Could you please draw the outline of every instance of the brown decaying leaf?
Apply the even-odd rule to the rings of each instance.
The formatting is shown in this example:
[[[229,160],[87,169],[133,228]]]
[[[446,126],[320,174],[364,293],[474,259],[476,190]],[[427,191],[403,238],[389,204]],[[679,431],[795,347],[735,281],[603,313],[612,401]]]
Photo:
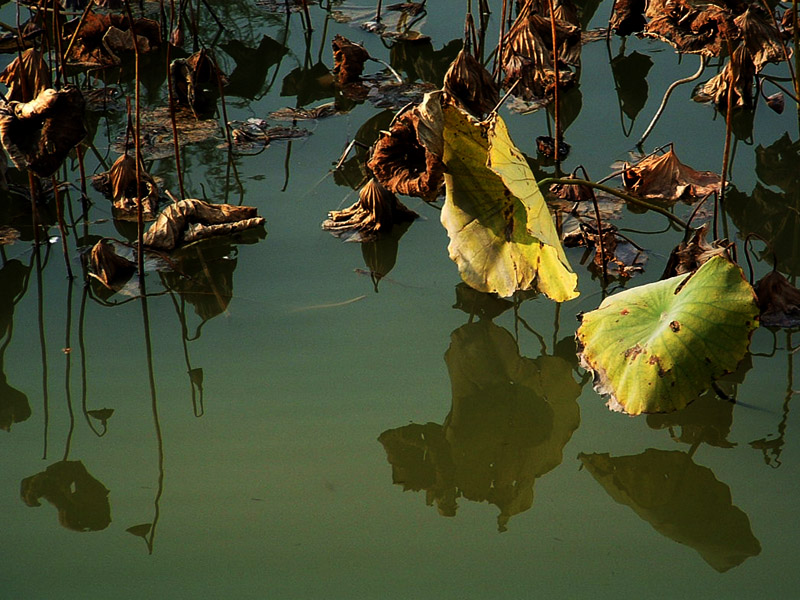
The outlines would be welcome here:
[[[204,48],[185,59],[177,59],[172,61],[170,65],[170,77],[172,81],[175,102],[190,107],[197,118],[214,109],[219,92],[220,82],[222,86],[227,85],[227,79]]]
[[[709,56],[718,56],[728,50],[726,39],[732,41],[738,38],[738,29],[733,21],[733,13],[727,8],[713,4],[705,4],[691,0],[650,0],[647,5],[646,16],[650,20],[645,27],[645,35],[659,39],[670,44],[680,52],[699,53]]]
[[[701,198],[713,192],[719,192],[721,184],[720,176],[708,171],[697,171],[679,161],[673,149],[671,147],[668,152],[662,155],[653,155],[645,158],[633,166],[626,166],[622,176],[623,182],[627,190],[643,198],[658,199],[670,202],[674,202],[680,199],[691,202]]]
[[[99,281],[110,290],[117,291],[131,278],[136,271],[136,265],[131,261],[118,255],[107,239],[100,239],[92,248],[90,255],[90,275]]]
[[[579,227],[564,235],[563,239],[565,247],[585,247],[590,251],[594,251],[591,268],[596,274],[605,272],[608,276],[623,279],[629,278],[638,272],[642,272],[647,261],[647,255],[626,239],[619,237],[616,226],[609,223],[602,223],[602,253],[600,247],[600,237],[597,232],[596,222],[582,219],[579,223]],[[603,265],[605,259],[605,270]]]
[[[504,38],[501,63],[504,74],[503,88],[508,89],[518,81],[515,94],[527,101],[552,95],[555,82],[555,76],[552,51],[550,20],[536,13],[532,2],[527,2]],[[556,19],[556,40],[559,47],[559,63],[576,64],[580,59],[580,28],[567,22]],[[574,82],[574,73],[559,66],[559,85],[566,88]]]
[[[777,63],[785,60],[786,56],[780,34],[775,27],[770,16],[758,4],[751,4],[746,11],[734,19],[734,23],[738,26],[744,41],[744,45],[751,58],[755,68],[755,72],[760,72],[767,62]]]
[[[675,276],[693,272],[713,257],[719,255],[731,258],[727,250],[734,244],[726,240],[716,240],[710,244],[705,239],[708,232],[708,223],[692,231],[689,241],[680,243],[671,253],[661,279],[665,279]]]
[[[364,64],[370,57],[369,53],[363,46],[354,43],[350,41],[343,36],[337,34],[332,41],[332,45],[334,61],[334,67],[333,71],[337,78],[338,83],[341,85],[358,82],[363,71]]]
[[[389,132],[383,132],[376,143],[368,166],[378,181],[391,192],[419,197],[431,201],[436,198],[444,182],[444,165],[441,159],[441,152],[426,136],[430,129],[424,112],[418,106],[395,117]],[[441,133],[437,136],[441,145]]]
[[[787,279],[777,271],[772,271],[756,283],[754,287],[761,312],[760,322],[764,325],[770,327],[783,327],[790,328],[800,326],[800,290],[789,283]]]
[[[59,91],[49,88],[43,91],[33,100],[26,103],[12,102],[0,104],[0,140],[17,168],[21,169],[28,168],[39,177],[49,177],[58,169],[71,149],[83,139],[86,133],[84,122],[85,103],[80,90],[71,86],[66,86]]]
[[[7,101],[29,102],[37,96],[44,90],[51,87],[50,70],[40,51],[33,48],[24,51],[21,56],[14,59],[0,75],[0,82],[8,86],[6,97]]]
[[[613,8],[613,13],[609,25],[611,29],[615,34],[623,37],[632,33],[636,33],[640,32],[644,29],[646,22],[644,14],[645,10],[645,0],[615,0]]]
[[[756,70],[750,54],[744,45],[740,45],[733,52],[722,71],[699,88],[694,95],[694,99],[701,102],[712,101],[719,109],[726,110],[728,103],[728,90],[733,78],[733,90],[732,107],[737,108],[750,108],[753,103],[753,94],[754,78]]]
[[[499,101],[499,92],[490,73],[485,69],[483,65],[468,52],[462,48],[456,58],[450,66],[444,78],[444,90],[458,101],[461,106],[476,117],[482,117],[495,108]]]
[[[380,233],[389,231],[395,223],[412,221],[418,217],[417,213],[404,206],[395,195],[380,184],[376,179],[372,178],[362,189],[359,194],[359,200],[349,208],[339,211],[332,211],[328,213],[329,218],[322,223],[322,228],[329,231],[338,237],[347,236],[356,241],[369,241],[373,239]]]
[[[116,65],[120,62],[118,54],[124,52],[133,52],[134,48],[127,17],[121,14],[97,14],[90,10],[77,34],[76,40],[67,58],[68,61],[83,64],[107,66]],[[136,35],[140,54],[154,51],[162,43],[159,22],[144,18],[133,20],[133,29]],[[67,26],[65,30],[65,48],[74,30]]]
[[[20,232],[12,227],[3,225],[0,225],[0,245],[9,245],[14,243],[18,240],[20,236]]]
[[[138,212],[137,195],[142,201],[142,209],[145,220],[153,220],[157,209],[159,192],[158,186],[153,177],[145,170],[144,165],[140,163],[139,172],[140,187],[138,195],[136,191],[136,159],[126,153],[119,157],[108,171],[97,176],[93,180],[95,187],[113,200],[115,211],[122,214],[115,214],[116,218],[127,215],[135,216]]]
[[[256,207],[238,206],[223,204],[213,204],[197,199],[184,199],[169,206],[162,212],[144,235],[144,245],[156,250],[170,251],[180,246],[213,236],[228,235],[249,229],[262,226],[266,220],[258,216]]]

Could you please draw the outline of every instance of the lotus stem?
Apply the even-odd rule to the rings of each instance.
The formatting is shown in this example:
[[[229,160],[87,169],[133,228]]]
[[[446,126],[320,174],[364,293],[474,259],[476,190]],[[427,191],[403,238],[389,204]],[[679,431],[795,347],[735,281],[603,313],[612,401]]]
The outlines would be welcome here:
[[[545,178],[538,182],[539,189],[548,187],[553,184],[572,185],[584,185],[608,193],[641,207],[661,214],[677,225],[684,229],[687,227],[687,223],[678,217],[662,207],[650,203],[642,199],[607,186],[586,180],[571,178]]]
[[[548,0],[548,5],[550,17],[553,57],[554,83],[554,155],[557,173],[560,169],[559,148],[561,136],[560,118],[559,111],[559,76],[558,57],[557,34],[554,11],[554,0]]]
[[[175,155],[176,170],[181,198],[186,198],[181,163],[181,158],[178,132],[175,113],[174,100],[174,92],[172,84],[172,79],[170,75],[171,47],[171,43],[167,42],[166,56],[167,74],[168,102],[169,106],[170,118],[173,135],[173,144]],[[170,33],[175,25],[175,7],[174,0],[170,1],[170,20],[169,29]],[[225,125],[227,131],[227,121]]]
[[[700,65],[696,73],[688,77],[676,81],[671,84],[666,91],[661,103],[656,113],[644,133],[636,144],[636,147],[640,148],[655,126],[666,106],[668,100],[674,89],[683,84],[688,83],[697,79],[702,75],[706,65],[706,57],[700,54]]]
[[[64,218],[64,212],[63,199],[60,197],[58,189],[58,183],[54,174],[51,179],[56,208],[58,225],[61,237],[62,249],[66,266],[68,278],[71,280],[75,278],[71,268],[67,240],[67,230]]]

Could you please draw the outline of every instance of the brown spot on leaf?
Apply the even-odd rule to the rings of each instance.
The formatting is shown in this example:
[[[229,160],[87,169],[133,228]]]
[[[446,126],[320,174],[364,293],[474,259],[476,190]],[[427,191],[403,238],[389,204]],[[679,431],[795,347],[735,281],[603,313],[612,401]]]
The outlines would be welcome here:
[[[630,311],[628,309],[624,309],[619,313],[624,316],[629,314]]]
[[[679,322],[675,320],[674,320],[670,322],[669,326],[672,331],[677,333],[680,329],[681,327]]]
[[[633,360],[640,354],[644,352],[644,348],[637,344],[636,345],[626,350],[624,354],[625,358]]]

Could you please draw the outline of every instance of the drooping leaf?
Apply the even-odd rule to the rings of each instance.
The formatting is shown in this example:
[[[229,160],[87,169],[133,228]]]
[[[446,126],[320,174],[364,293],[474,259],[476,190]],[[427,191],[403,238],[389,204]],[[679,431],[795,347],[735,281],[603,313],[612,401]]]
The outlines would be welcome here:
[[[577,277],[571,270],[548,209],[524,156],[514,145],[501,118],[497,115],[487,124],[479,123],[461,110],[448,106],[445,110],[444,161],[448,171],[445,176],[447,195],[441,218],[450,238],[448,249],[451,257],[458,265],[463,280],[475,289],[507,297],[519,290],[536,288],[555,301],[565,301],[577,297]]]
[[[89,261],[91,269],[89,275],[99,281],[108,289],[114,291],[120,290],[136,271],[136,264],[124,257],[117,254],[113,244],[105,238],[98,241],[92,248]]]
[[[781,274],[777,271],[771,271],[755,284],[755,289],[761,314],[761,321],[763,325],[771,327],[797,327],[800,323],[800,290],[794,286]]]
[[[0,74],[0,82],[8,85],[8,91],[5,97],[7,101],[29,102],[46,89],[51,87],[50,69],[45,61],[41,51],[34,48],[29,48],[22,53],[20,57],[13,60]]]
[[[688,240],[679,244],[671,253],[668,259],[667,264],[661,278],[663,279],[692,272],[696,270],[714,256],[724,256],[730,258],[728,250],[733,244],[726,240],[716,240],[710,243],[705,240],[710,225],[706,223],[699,228],[692,230]]]
[[[650,448],[640,455],[612,457],[607,454],[580,454],[579,458],[587,469],[615,501],[633,509],[635,513],[663,535],[696,550],[709,565],[719,572],[724,572],[759,554],[761,550],[760,544],[753,534],[747,515],[732,503],[730,488],[716,478],[710,469],[696,464],[688,454],[678,451],[667,451]]]
[[[499,101],[499,93],[491,75],[479,61],[471,54],[462,48],[445,75],[444,82],[444,89],[459,102],[461,106],[477,117],[481,117],[493,110]]]
[[[747,351],[751,334],[758,325],[758,309],[752,287],[743,279],[741,269],[724,258],[717,255],[691,275],[675,277],[624,291],[605,299],[597,310],[584,314],[577,334],[582,365],[594,373],[596,391],[609,395],[608,407],[634,415],[644,412],[668,412],[682,408],[726,372],[732,372]]]
[[[362,45],[354,43],[343,36],[337,34],[331,42],[333,51],[334,63],[333,73],[337,76],[338,85],[343,85],[359,81],[363,71],[364,63],[371,58],[368,52]]]

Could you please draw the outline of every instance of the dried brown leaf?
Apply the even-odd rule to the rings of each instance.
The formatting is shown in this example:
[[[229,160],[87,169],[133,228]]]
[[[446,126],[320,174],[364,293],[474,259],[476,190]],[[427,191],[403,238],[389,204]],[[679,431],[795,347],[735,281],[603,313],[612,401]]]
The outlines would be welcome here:
[[[257,215],[257,208],[253,207],[222,204],[212,204],[196,199],[185,199],[168,206],[159,216],[144,236],[144,245],[157,250],[170,251],[182,245],[217,235],[228,235],[264,225],[265,220]]]
[[[668,152],[662,155],[653,155],[645,158],[635,165],[627,167],[623,173],[623,181],[627,190],[643,198],[659,199],[670,202],[681,200],[693,202],[713,192],[719,192],[721,184],[720,176],[708,171],[697,171],[679,161],[673,149],[671,147]]]
[[[50,70],[40,51],[33,48],[24,51],[21,56],[14,59],[0,75],[0,82],[8,86],[6,97],[7,101],[29,102],[36,97],[44,90],[51,87]]]
[[[707,56],[719,56],[728,50],[727,40],[738,40],[738,29],[733,21],[733,13],[727,8],[698,0],[650,0],[647,4],[646,17],[650,19],[645,28],[645,35],[666,41],[680,52],[703,54]]]
[[[755,66],[749,53],[744,45],[740,45],[735,50],[720,73],[707,82],[696,91],[694,99],[701,102],[712,101],[719,109],[726,110],[728,103],[728,91],[733,81],[732,95],[732,106],[736,108],[750,108],[753,103],[753,96],[754,78],[756,71]]]
[[[117,254],[109,240],[102,239],[93,246],[90,255],[90,275],[99,281],[110,290],[115,291],[120,290],[136,271],[135,263]]]
[[[337,78],[338,83],[341,85],[358,82],[360,80],[366,60],[370,58],[369,54],[363,46],[354,43],[350,41],[343,36],[337,34],[332,41],[332,45],[334,61],[334,67],[333,71]]]
[[[661,278],[663,279],[696,271],[703,264],[715,256],[721,255],[730,259],[728,250],[733,244],[726,240],[716,240],[710,244],[705,239],[708,232],[708,224],[704,224],[700,228],[694,229],[688,241],[680,243],[671,253]]]
[[[356,241],[369,241],[374,239],[378,234],[387,232],[396,224],[415,220],[419,215],[403,205],[394,194],[381,185],[376,179],[372,177],[359,193],[359,200],[349,208],[339,211],[331,211],[327,220],[323,222],[322,228],[332,233],[338,237],[345,236]]]
[[[49,177],[58,169],[69,152],[74,147],[83,139],[86,133],[84,122],[85,103],[80,90],[70,85],[59,91],[50,88],[43,91],[33,100],[27,103],[13,102],[0,105],[0,140],[17,168],[21,169],[28,168],[39,177]]]
[[[777,271],[772,271],[756,283],[754,287],[761,312],[761,324],[771,327],[796,327],[800,325],[800,290],[794,286],[781,274]]]
[[[485,69],[483,65],[468,52],[462,48],[456,58],[450,66],[444,78],[444,90],[458,101],[462,107],[475,116],[482,117],[495,108],[499,101],[499,92],[490,73]]]

